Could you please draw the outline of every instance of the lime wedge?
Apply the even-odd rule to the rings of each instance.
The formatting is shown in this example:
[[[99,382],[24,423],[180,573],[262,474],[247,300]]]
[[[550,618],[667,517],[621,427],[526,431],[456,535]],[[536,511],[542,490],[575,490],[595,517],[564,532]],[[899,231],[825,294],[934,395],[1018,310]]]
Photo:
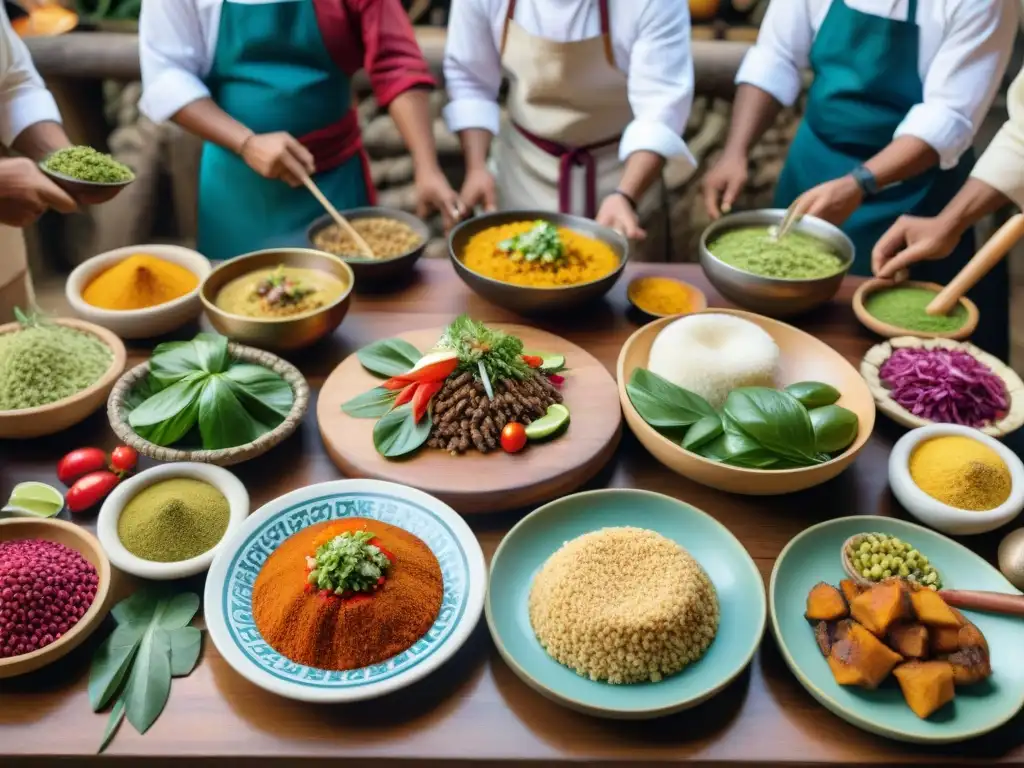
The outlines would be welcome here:
[[[526,426],[525,430],[528,440],[541,440],[551,436],[568,424],[570,416],[569,410],[563,405],[555,403],[549,406],[543,417]]]
[[[29,481],[17,484],[14,488],[7,504],[3,507],[2,511],[10,514],[48,518],[56,515],[64,508],[64,497],[57,489],[40,482]]]
[[[566,368],[566,361],[564,355],[557,354],[543,355],[540,370],[547,373],[556,373]]]

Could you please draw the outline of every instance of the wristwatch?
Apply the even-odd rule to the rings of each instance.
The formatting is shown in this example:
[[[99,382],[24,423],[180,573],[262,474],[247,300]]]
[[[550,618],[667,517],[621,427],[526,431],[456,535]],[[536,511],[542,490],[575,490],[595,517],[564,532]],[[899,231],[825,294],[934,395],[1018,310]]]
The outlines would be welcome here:
[[[850,174],[866,197],[871,197],[875,195],[880,191],[875,177],[873,173],[862,164],[853,170]]]

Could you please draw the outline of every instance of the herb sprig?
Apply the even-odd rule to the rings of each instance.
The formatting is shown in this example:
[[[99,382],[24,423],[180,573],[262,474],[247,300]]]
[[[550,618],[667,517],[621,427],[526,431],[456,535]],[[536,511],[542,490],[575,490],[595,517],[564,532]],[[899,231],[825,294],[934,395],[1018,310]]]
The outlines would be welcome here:
[[[498,249],[514,260],[523,260],[529,263],[539,262],[545,265],[553,264],[565,259],[565,245],[555,226],[548,221],[537,221],[530,230],[502,241],[498,245]]]
[[[391,564],[390,560],[378,547],[371,543],[375,535],[368,531],[345,531],[318,547],[314,556],[306,559],[310,570],[306,581],[321,590],[328,590],[339,596],[347,592],[369,592],[377,586]]]
[[[523,359],[524,345],[519,338],[499,330],[490,328],[462,314],[451,323],[437,345],[441,349],[454,349],[458,355],[459,370],[477,373],[482,370],[490,381],[504,379],[524,380],[532,374],[532,369]]]

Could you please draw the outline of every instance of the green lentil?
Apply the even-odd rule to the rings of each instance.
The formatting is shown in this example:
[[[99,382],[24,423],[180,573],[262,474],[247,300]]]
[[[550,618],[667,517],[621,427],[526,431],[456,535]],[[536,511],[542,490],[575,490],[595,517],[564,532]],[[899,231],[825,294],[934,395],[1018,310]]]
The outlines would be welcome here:
[[[771,240],[766,227],[748,227],[728,231],[717,237],[707,246],[709,251],[722,262],[749,273],[766,277],[789,279],[816,279],[833,275],[842,270],[843,261],[827,244],[816,238],[800,232],[790,232],[779,241]]]
[[[866,579],[874,581],[880,581],[895,575],[921,584],[935,590],[940,589],[942,585],[938,572],[925,556],[908,544],[895,537],[890,537],[885,534],[875,533],[857,536],[847,546],[845,553],[852,567]]]
[[[19,410],[47,405],[74,395],[96,383],[112,365],[113,352],[94,335],[65,326],[33,321],[18,330],[0,335],[0,411]]]
[[[897,286],[892,288],[876,291],[868,295],[864,302],[864,307],[869,314],[881,321],[907,330],[937,333],[947,333],[956,331],[964,325],[968,316],[967,308],[959,302],[948,315],[928,315],[925,309],[938,293],[926,288],[907,286]]]
[[[47,157],[43,163],[46,169],[82,181],[102,183],[115,183],[128,182],[134,179],[134,174],[130,168],[112,157],[87,146],[76,146],[58,150]]]
[[[141,491],[126,504],[118,520],[118,536],[128,551],[145,560],[160,562],[178,562],[190,559],[210,550],[223,538],[228,526],[230,511],[228,501],[221,492],[208,483],[190,478],[173,478],[156,483]]]

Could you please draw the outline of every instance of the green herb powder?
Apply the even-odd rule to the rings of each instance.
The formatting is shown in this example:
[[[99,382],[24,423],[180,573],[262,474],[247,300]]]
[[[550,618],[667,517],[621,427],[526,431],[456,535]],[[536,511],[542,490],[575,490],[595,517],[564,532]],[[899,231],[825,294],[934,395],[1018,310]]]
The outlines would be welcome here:
[[[869,294],[863,303],[867,312],[878,320],[908,330],[937,333],[944,333],[956,331],[963,326],[967,319],[968,313],[966,307],[959,302],[948,315],[928,315],[925,309],[938,293],[929,289],[909,286],[898,286]]]
[[[178,562],[190,559],[209,551],[221,540],[227,530],[230,512],[228,501],[221,492],[208,483],[188,478],[173,478],[155,484],[141,491],[128,502],[118,519],[118,536],[129,552],[143,559],[158,562]]]
[[[130,168],[112,157],[87,146],[76,146],[62,149],[53,153],[46,158],[44,165],[48,170],[87,182],[108,183],[128,182],[134,178],[134,174]]]
[[[766,227],[748,227],[725,232],[708,244],[708,250],[718,259],[731,266],[749,273],[766,277],[789,279],[816,279],[830,276],[842,270],[843,261],[827,244],[811,236],[798,232],[787,233],[780,241],[772,241]]]
[[[69,327],[41,322],[34,322],[16,331],[0,335],[0,411],[28,409],[49,404],[74,395],[96,383],[111,366],[113,358],[111,350],[95,336]]]

